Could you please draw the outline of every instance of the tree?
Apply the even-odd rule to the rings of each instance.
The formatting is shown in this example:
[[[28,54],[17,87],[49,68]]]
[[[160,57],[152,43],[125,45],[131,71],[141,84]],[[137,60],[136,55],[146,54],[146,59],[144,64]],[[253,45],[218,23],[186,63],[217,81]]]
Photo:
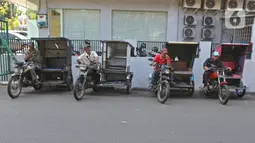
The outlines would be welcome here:
[[[1,17],[0,18],[1,19],[2,19],[6,21],[8,21],[8,28],[11,29],[16,29],[14,28],[18,27],[18,15],[22,14],[21,13],[21,11],[17,10],[17,6],[14,4],[7,2],[9,1],[4,0],[0,0],[0,16],[3,16]],[[5,27],[1,27],[4,28],[5,30]]]

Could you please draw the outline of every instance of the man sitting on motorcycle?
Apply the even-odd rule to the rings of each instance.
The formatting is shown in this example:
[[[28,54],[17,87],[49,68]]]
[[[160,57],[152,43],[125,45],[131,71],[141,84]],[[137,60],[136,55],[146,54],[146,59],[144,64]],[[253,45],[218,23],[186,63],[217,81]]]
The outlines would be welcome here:
[[[36,69],[40,69],[41,67],[41,58],[38,50],[35,49],[34,44],[33,42],[29,43],[28,44],[29,49],[28,51],[25,55],[25,61],[30,63],[28,67],[27,71],[30,71],[32,79],[32,80],[36,85],[38,82],[37,76],[35,70]]]
[[[155,76],[157,75],[160,69],[159,70],[157,66],[156,65],[156,64],[161,65],[166,65],[170,67],[171,67],[172,71],[173,70],[171,66],[171,59],[168,55],[168,50],[165,48],[163,48],[160,54],[157,54],[154,58],[153,63],[152,61],[152,65],[154,68],[154,72],[152,74],[151,87],[154,87],[156,78]],[[171,84],[173,85],[175,84],[173,80],[173,74],[171,71]]]
[[[214,53],[213,51],[212,57],[207,59],[204,63],[203,65],[204,71],[205,69],[203,76],[203,81],[204,87],[207,86],[208,79],[209,77],[214,71],[210,70],[210,68],[224,68],[224,66],[222,62],[221,62],[219,58],[219,54],[216,50]],[[226,68],[229,70],[231,70],[231,68],[229,67]]]
[[[91,51],[90,46],[90,44],[86,43],[84,50],[84,53],[79,56],[77,60],[79,64],[85,65],[86,66],[95,65],[95,67],[97,67],[98,61],[98,56],[96,52],[95,51]],[[96,77],[97,74],[96,73],[98,69],[97,70],[96,68],[92,70],[93,77]],[[98,78],[97,79],[98,81]]]

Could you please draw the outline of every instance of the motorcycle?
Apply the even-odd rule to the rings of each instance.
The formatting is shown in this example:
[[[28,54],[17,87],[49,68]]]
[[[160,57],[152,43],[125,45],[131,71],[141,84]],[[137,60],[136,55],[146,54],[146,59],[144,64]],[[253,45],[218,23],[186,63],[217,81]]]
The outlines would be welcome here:
[[[31,74],[29,70],[29,67],[33,65],[33,62],[16,62],[14,66],[14,72],[11,76],[11,77],[9,81],[8,80],[7,91],[9,95],[12,99],[18,98],[22,90],[22,86],[23,87],[33,86],[35,90],[40,90],[43,84],[37,83],[32,82],[32,78]],[[36,68],[36,71],[37,79],[39,79],[41,78],[37,75],[40,75],[38,70]]]
[[[80,101],[85,95],[85,90],[89,88],[92,88],[94,92],[96,92],[98,91],[100,87],[99,82],[100,84],[100,75],[97,74],[99,73],[94,73],[93,69],[94,70],[98,70],[100,66],[100,64],[97,64],[93,63],[89,66],[83,65],[80,64],[75,66],[77,67],[75,68],[79,68],[79,74],[74,86],[74,90],[73,94],[75,99],[78,101]]]
[[[154,77],[155,79],[155,86],[152,86],[151,89],[157,96],[159,102],[163,104],[164,103],[166,102],[169,97],[170,93],[170,82],[171,72],[171,67],[170,67],[163,65],[156,64],[157,69],[160,69]],[[151,61],[154,59],[149,59],[149,61]],[[150,77],[151,81],[152,80],[151,78],[151,74]],[[149,65],[152,66],[152,64]]]
[[[219,100],[222,105],[224,105],[228,103],[230,95],[229,89],[225,77],[225,71],[229,69],[223,68],[210,68],[209,71],[212,71],[212,75],[211,73],[207,82],[207,84],[204,88],[205,94],[207,95],[211,93],[216,91],[218,95]]]

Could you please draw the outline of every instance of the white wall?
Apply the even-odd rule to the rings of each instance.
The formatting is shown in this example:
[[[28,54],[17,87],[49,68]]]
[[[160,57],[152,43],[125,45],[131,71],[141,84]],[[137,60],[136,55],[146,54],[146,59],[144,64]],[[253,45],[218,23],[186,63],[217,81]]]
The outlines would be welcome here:
[[[120,1],[112,0],[75,0],[71,1],[67,0],[47,0],[41,0],[41,6],[40,13],[47,13],[48,8],[71,9],[101,9],[101,39],[110,40],[112,35],[112,10],[131,10],[154,11],[164,11],[168,12],[167,37],[167,41],[183,41],[182,35],[182,31],[184,26],[183,21],[184,14],[191,14],[195,15],[194,10],[188,10],[184,12],[183,7],[179,6],[181,1],[175,0],[141,0],[137,1],[133,0],[124,0]],[[202,19],[203,15],[212,15],[216,12],[207,11],[206,13],[199,11],[196,13],[197,21],[198,19],[196,29],[197,35],[194,41],[200,41],[201,34],[200,34],[202,27]],[[217,20],[216,26],[215,31],[217,34],[213,40],[213,42],[218,43],[220,42],[221,34],[221,21]],[[40,29],[40,37],[47,37],[49,34],[49,29]],[[222,15],[222,12],[218,12],[216,16],[217,19]],[[226,39],[230,39],[227,36]]]

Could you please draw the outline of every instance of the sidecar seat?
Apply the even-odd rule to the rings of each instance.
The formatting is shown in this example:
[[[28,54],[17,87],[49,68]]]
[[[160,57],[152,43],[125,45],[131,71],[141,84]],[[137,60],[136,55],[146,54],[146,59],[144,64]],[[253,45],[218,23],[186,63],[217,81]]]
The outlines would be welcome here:
[[[225,67],[229,67],[233,70],[231,71],[235,71],[237,67],[237,64],[234,62],[230,62],[222,61],[222,62]],[[236,72],[232,72],[232,77],[235,78],[241,78],[241,76],[237,74],[234,73]]]
[[[228,61],[226,62],[227,61],[222,61],[223,65],[226,67],[230,67],[231,69],[235,69],[236,68],[236,64],[237,63]]]

